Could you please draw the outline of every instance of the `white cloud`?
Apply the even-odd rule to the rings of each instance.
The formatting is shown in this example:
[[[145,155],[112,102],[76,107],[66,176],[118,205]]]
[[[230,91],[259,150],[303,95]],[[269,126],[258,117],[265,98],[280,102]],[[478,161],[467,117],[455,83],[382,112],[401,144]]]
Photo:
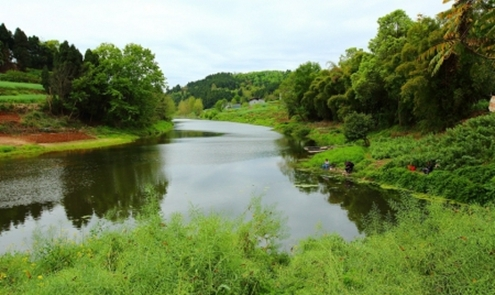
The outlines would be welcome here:
[[[397,9],[404,9],[413,20],[419,14],[432,16],[451,7],[442,4],[442,0],[388,0],[362,1],[310,0],[306,1],[282,0],[263,1],[259,0],[244,1],[228,0],[207,1],[193,0],[186,1],[174,0],[91,0],[83,1],[55,0],[49,1],[18,0],[8,2],[8,13],[3,12],[2,21],[12,32],[19,26],[28,36],[35,35],[44,40],[56,39],[62,41],[66,40],[76,45],[82,53],[88,48],[93,49],[105,41],[122,47],[129,43],[137,43],[152,50],[171,86],[201,79],[207,75],[219,72],[241,72],[261,70],[292,70],[306,61],[319,62],[323,67],[328,60],[336,62],[345,49],[352,47],[366,48],[369,40],[376,35],[377,19]]]

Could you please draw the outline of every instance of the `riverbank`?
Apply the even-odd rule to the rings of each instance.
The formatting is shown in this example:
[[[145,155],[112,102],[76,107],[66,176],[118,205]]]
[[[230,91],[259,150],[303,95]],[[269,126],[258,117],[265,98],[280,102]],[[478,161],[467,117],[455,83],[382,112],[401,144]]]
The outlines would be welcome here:
[[[161,121],[145,129],[137,130],[121,130],[113,128],[103,127],[93,127],[76,124],[69,125],[65,122],[60,123],[58,118],[42,119],[48,122],[41,126],[32,124],[32,115],[28,113],[21,116],[17,113],[9,112],[0,112],[0,159],[14,158],[33,157],[47,153],[65,151],[94,149],[125,144],[133,142],[142,137],[156,136],[168,132],[174,127],[172,122]],[[22,122],[25,117],[27,122]],[[43,116],[39,114],[35,116]]]
[[[297,167],[318,173],[333,173],[321,170],[321,165],[327,158],[341,172],[344,168],[344,162],[351,161],[355,164],[352,177],[359,181],[363,181],[410,191],[423,197],[432,195],[432,199],[443,198],[462,203],[485,203],[495,200],[495,149],[492,142],[495,137],[495,114],[487,112],[460,123],[456,126],[442,133],[432,134],[422,134],[411,129],[397,127],[373,132],[369,135],[370,145],[366,147],[362,141],[346,142],[343,130],[343,125],[331,122],[304,122],[289,120],[281,101],[275,101],[259,106],[226,110],[213,116],[204,115],[211,119],[263,125],[271,127],[280,132],[293,138],[302,145],[323,146],[331,146],[332,148],[310,156],[296,163]],[[428,163],[432,163],[435,169],[430,173],[426,174],[421,171]],[[415,170],[407,168],[414,165]]]

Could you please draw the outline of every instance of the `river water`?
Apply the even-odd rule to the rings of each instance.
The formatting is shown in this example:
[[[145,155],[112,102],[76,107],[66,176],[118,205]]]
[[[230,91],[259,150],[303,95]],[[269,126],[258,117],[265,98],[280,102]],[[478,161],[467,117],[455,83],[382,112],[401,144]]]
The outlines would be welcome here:
[[[301,239],[319,232],[336,233],[349,240],[363,235],[363,217],[373,206],[383,212],[388,212],[387,200],[395,194],[371,187],[311,174],[295,170],[291,164],[306,155],[299,145],[291,144],[290,140],[266,127],[235,123],[184,119],[175,121],[174,131],[162,137],[123,146],[85,151],[48,154],[35,158],[0,161],[0,253],[15,250],[29,250],[33,235],[57,232],[78,239],[100,222],[112,222],[111,216],[130,221],[142,205],[145,187],[151,185],[160,193],[162,214],[167,217],[176,211],[185,214],[193,207],[208,212],[213,211],[234,217],[244,212],[253,197],[261,196],[263,204],[272,205],[286,218],[290,236],[284,243],[288,248]]]

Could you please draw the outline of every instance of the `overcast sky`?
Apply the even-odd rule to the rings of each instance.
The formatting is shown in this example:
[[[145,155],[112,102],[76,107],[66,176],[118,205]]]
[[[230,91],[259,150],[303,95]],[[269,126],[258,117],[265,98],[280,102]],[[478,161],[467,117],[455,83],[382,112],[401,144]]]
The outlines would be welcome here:
[[[326,67],[328,61],[337,62],[346,49],[353,47],[367,49],[367,44],[377,33],[377,19],[401,8],[414,20],[420,14],[432,17],[450,7],[452,3],[442,4],[443,0],[372,0],[368,1],[346,0],[308,0],[304,1],[284,0],[143,0],[139,1],[123,0],[52,0],[48,1],[32,0],[10,0],[4,3],[0,15],[0,19],[13,34],[17,26],[29,36],[35,35],[44,41],[54,39],[74,44],[83,54],[88,48],[93,49],[102,43],[112,43],[121,48],[130,43],[136,43],[152,51],[164,74],[170,87],[202,79],[207,75],[222,72],[240,73],[265,70],[293,70],[306,61],[318,62],[322,67]]]

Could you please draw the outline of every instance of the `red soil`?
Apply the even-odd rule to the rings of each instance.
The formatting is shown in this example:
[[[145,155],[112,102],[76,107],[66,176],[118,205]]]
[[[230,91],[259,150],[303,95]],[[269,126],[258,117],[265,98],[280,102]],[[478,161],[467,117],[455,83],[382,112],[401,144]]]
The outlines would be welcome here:
[[[20,116],[16,114],[6,113],[1,113],[0,111],[0,123],[5,122],[13,122],[17,123],[20,122]]]
[[[77,131],[71,131],[67,132],[59,132],[55,133],[51,132],[22,133],[17,135],[5,134],[0,133],[0,145],[17,145],[37,143],[41,144],[48,143],[52,143],[67,142],[81,140],[93,139],[93,137],[83,132]],[[19,123],[21,119],[19,115],[10,113],[0,113],[0,124],[5,123]]]

